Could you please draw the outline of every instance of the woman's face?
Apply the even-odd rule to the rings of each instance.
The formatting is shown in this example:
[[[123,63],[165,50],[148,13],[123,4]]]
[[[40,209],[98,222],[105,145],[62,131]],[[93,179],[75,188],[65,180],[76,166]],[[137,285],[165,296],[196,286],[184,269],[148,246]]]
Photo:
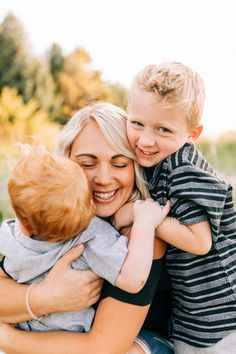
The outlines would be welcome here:
[[[87,176],[93,191],[93,199],[96,206],[96,214],[101,217],[108,217],[113,215],[122,205],[126,203],[132,193],[134,185],[134,169],[132,160],[122,155],[111,147],[95,121],[91,120],[85,126],[74,141],[72,146],[70,158],[79,164],[84,170]]]

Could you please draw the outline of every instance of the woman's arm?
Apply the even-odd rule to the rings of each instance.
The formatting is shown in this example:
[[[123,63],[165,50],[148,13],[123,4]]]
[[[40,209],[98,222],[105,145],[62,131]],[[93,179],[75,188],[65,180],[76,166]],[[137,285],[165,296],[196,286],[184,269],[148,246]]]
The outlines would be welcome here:
[[[105,297],[99,304],[93,326],[90,333],[54,332],[26,332],[17,330],[9,326],[4,324],[0,327],[0,347],[9,354],[45,354],[54,352],[63,354],[69,351],[72,354],[95,354],[125,354],[132,344],[143,323],[150,305],[140,306],[135,304],[123,302],[117,299],[110,297]],[[154,259],[162,258],[165,251],[165,245],[161,240],[155,239]],[[160,274],[159,268],[157,267],[149,280],[149,284],[153,284],[154,294],[155,288],[155,281],[158,281]],[[138,295],[131,295],[135,297]]]
[[[131,346],[141,327],[146,316],[149,306],[142,306],[132,305],[109,297],[102,300],[97,310],[95,319],[91,332],[86,334],[67,332],[26,332],[17,330],[7,325],[0,326],[0,347],[9,354],[50,354],[54,352],[58,354],[64,354],[68,352],[71,354],[95,354],[125,354]]]
[[[52,269],[45,280],[33,287],[30,294],[30,302],[32,310],[39,317],[45,314],[61,311],[77,311],[90,306],[97,301],[101,290],[102,282],[95,274],[88,270],[80,272],[71,268],[72,261],[81,255],[83,248],[75,247],[62,257]],[[0,321],[4,322],[13,323],[31,319],[26,309],[25,302],[25,296],[28,285],[19,284],[9,278],[0,268]]]

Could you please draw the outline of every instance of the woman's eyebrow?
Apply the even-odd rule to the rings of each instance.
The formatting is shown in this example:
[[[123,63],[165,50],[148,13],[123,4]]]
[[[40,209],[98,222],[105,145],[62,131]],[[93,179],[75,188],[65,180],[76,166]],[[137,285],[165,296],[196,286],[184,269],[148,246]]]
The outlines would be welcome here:
[[[87,153],[83,153],[81,154],[76,154],[75,156],[76,158],[83,157],[89,157],[93,159],[97,159],[99,158],[95,155]],[[119,158],[128,158],[122,154],[116,154],[118,155],[111,156],[111,158],[109,159],[113,160]]]
[[[75,155],[76,158],[81,157],[89,157],[94,159],[98,159],[97,158],[95,155],[86,153],[82,153],[84,154],[79,154]]]
[[[122,158],[128,158],[122,154],[118,154],[111,157],[112,161],[113,159]]]

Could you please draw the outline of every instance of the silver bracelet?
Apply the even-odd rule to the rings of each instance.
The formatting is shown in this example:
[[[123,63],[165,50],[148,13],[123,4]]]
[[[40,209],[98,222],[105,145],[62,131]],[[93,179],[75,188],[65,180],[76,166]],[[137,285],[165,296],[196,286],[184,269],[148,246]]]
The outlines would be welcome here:
[[[35,283],[30,285],[29,286],[27,289],[25,297],[25,302],[26,308],[28,312],[32,319],[37,320],[35,321],[40,322],[44,316],[38,317],[35,315],[31,309],[30,304],[29,298],[30,296],[30,292],[33,286],[36,285]]]

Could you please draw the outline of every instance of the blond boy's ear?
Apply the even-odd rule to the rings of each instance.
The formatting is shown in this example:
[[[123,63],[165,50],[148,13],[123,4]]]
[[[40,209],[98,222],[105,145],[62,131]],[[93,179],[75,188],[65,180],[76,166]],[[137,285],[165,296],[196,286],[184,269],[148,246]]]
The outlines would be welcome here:
[[[192,141],[196,140],[200,135],[201,134],[203,129],[203,125],[202,124],[198,124],[198,125],[194,127],[191,131],[189,135],[189,139],[188,137],[189,142]]]

